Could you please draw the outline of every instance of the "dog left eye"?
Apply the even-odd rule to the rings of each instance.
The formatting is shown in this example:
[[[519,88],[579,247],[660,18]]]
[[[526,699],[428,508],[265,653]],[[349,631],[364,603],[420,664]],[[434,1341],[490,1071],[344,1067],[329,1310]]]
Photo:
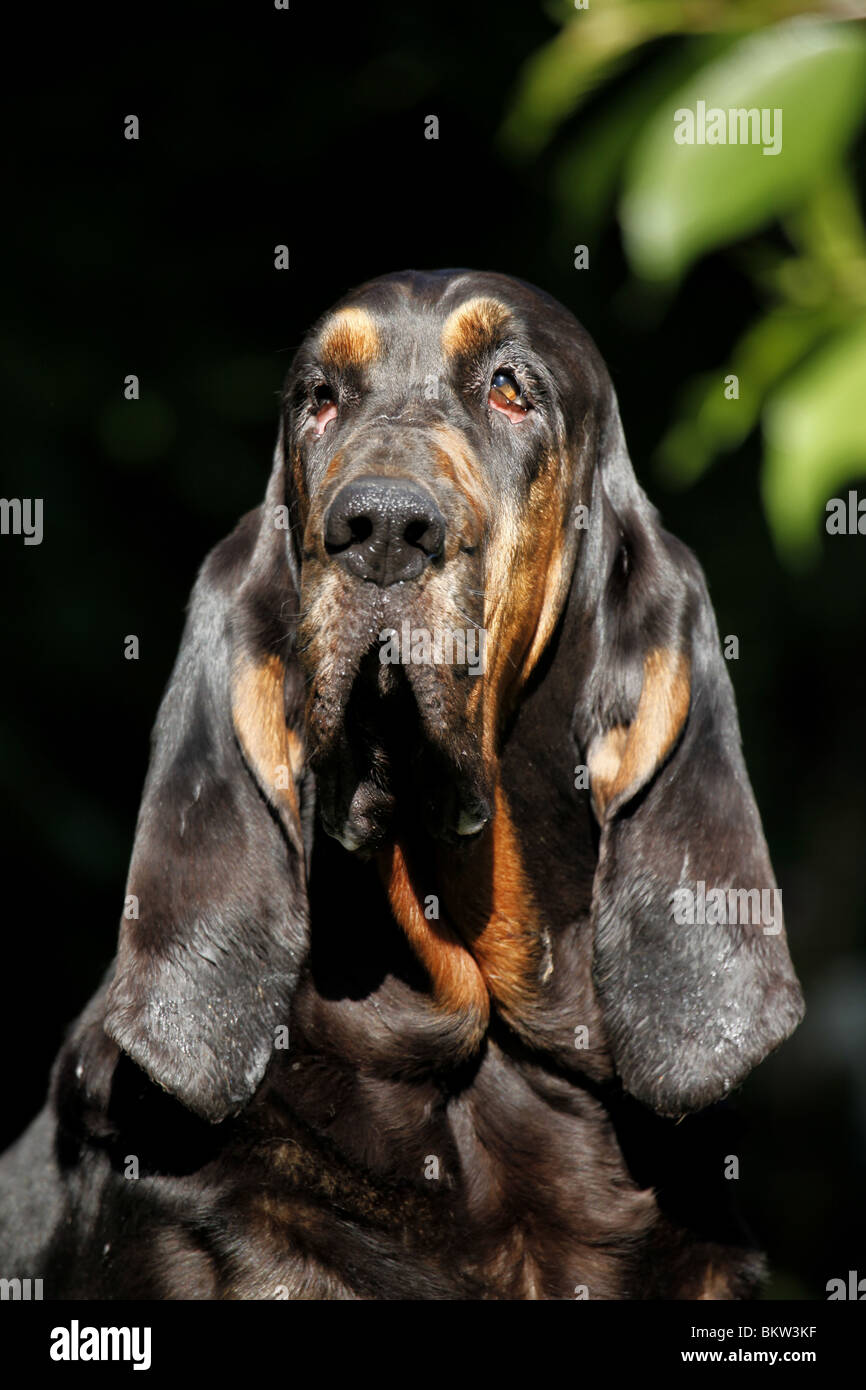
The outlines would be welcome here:
[[[317,436],[321,436],[329,423],[338,416],[337,406],[330,388],[324,383],[316,387],[312,394],[313,403],[315,408],[315,432]]]
[[[525,418],[531,406],[514,374],[507,370],[498,370],[492,377],[488,395],[488,405],[493,409],[505,414],[512,423],[518,423]]]

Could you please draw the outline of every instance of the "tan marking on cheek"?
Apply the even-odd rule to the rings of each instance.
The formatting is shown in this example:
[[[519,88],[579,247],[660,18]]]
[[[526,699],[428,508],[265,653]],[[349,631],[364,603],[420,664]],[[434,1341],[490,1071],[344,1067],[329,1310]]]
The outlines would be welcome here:
[[[320,675],[323,657],[335,640],[342,610],[341,577],[336,568],[320,561],[316,555],[305,559],[301,584],[301,619],[298,631],[298,656],[309,675]]]
[[[329,462],[326,469],[323,481],[323,489],[335,479],[337,474],[343,467],[343,459],[341,451],[338,450]]]
[[[441,341],[443,352],[449,357],[468,355],[481,351],[508,329],[512,317],[506,306],[492,297],[478,296],[467,301],[454,310],[447,318],[442,330]]]
[[[305,713],[306,732],[309,752],[319,755],[337,736],[344,723],[345,713],[344,703],[349,693],[345,670],[347,635],[344,627],[351,607],[344,590],[352,582],[335,566],[323,565],[314,557],[306,559],[302,571],[301,604],[302,617],[298,628],[297,649],[299,659],[309,679]],[[377,634],[372,625],[367,636],[371,642]]]
[[[319,350],[328,365],[341,369],[351,366],[366,366],[376,360],[380,352],[380,335],[375,322],[368,312],[358,307],[347,307],[337,312],[324,327],[320,339]]]
[[[467,537],[467,543],[475,545],[479,544],[486,531],[494,501],[482,464],[460,431],[449,425],[443,424],[432,428],[431,435],[434,443],[436,462],[441,473],[465,501],[472,515],[474,535]]]
[[[402,845],[395,844],[378,856],[379,867],[393,913],[430,977],[435,1001],[441,1009],[462,1019],[468,1048],[476,1046],[486,1030],[489,1014],[489,997],[477,965],[460,940],[446,922],[426,919],[421,898],[413,883]]]
[[[301,844],[300,820],[296,784],[304,766],[304,750],[301,738],[286,726],[284,698],[285,667],[279,657],[271,654],[258,663],[244,658],[236,671],[232,685],[232,710],[235,728],[245,758],[267,799],[279,812],[297,847]]]
[[[345,460],[342,451],[338,450],[328,463],[322,476],[311,493],[303,510],[303,549],[305,553],[314,552],[321,562],[328,562],[324,544],[324,521],[327,510],[340,488],[339,474],[345,469]]]
[[[467,722],[474,722],[480,717],[484,699],[485,682],[483,678],[474,678],[466,702]]]
[[[587,754],[593,805],[598,819],[603,820],[615,801],[620,804],[623,797],[634,794],[649,778],[671,750],[685,722],[690,704],[690,664],[686,654],[655,647],[645,656],[642,688],[634,720],[627,726],[618,726],[593,740]]]
[[[551,455],[534,481],[527,502],[516,510],[503,505],[497,517],[496,533],[488,553],[485,580],[488,605],[487,614],[489,669],[496,701],[491,703],[485,733],[485,753],[492,756],[500,722],[529,676],[550,639],[565,601],[573,558],[565,536],[563,481],[555,456]]]
[[[566,599],[570,575],[570,566],[566,561],[562,533],[557,531],[550,538],[544,578],[541,588],[542,603],[538,614],[533,637],[523,660],[520,676],[520,685],[525,684],[552,635]]]
[[[447,483],[465,504],[461,516],[453,519],[446,532],[445,553],[447,559],[453,559],[459,552],[461,548],[478,546],[485,529],[485,510],[478,487],[467,487],[460,475],[463,470],[455,467],[453,458],[444,450],[437,449],[434,455],[434,470],[438,479]]]
[[[323,561],[314,555],[307,558],[302,574],[301,597],[303,640],[317,644],[323,635],[330,641],[338,635],[342,643],[348,636],[343,630],[347,619],[355,611],[356,601],[355,580],[327,558]]]
[[[518,535],[511,512],[502,508],[497,514],[494,531],[487,541],[483,587],[485,592],[484,609],[484,625],[487,632],[487,665],[484,679],[486,687],[483,714],[482,747],[485,764],[492,768],[497,756],[500,725],[509,690],[517,671],[513,653],[515,623],[525,617],[532,597],[526,590],[516,563],[518,551]]]
[[[305,524],[309,501],[307,490],[305,474],[300,449],[296,447],[292,450],[290,465],[292,478],[296,495],[299,503],[299,508],[302,525]]]

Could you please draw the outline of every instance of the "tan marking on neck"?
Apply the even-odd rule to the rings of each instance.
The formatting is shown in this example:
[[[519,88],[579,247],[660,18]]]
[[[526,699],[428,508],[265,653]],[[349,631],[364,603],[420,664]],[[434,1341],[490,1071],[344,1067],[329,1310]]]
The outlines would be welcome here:
[[[543,961],[541,921],[525,874],[519,842],[504,792],[496,786],[494,819],[470,854],[458,857],[440,850],[439,863],[444,904],[449,917],[477,964],[489,992],[506,1019],[519,1019],[534,1003]]]
[[[543,957],[540,922],[523,867],[518,841],[503,791],[497,789],[495,817],[470,854],[457,854],[443,847],[436,853],[435,881],[421,888],[410,872],[402,846],[397,844],[380,856],[380,867],[394,915],[429,975],[437,1005],[463,1020],[468,1048],[476,1047],[487,1028],[491,996],[505,1019],[519,1022],[535,1004]],[[438,887],[440,891],[440,919],[431,921],[424,914],[422,903]]]
[[[709,1264],[704,1274],[700,1290],[696,1295],[697,1300],[705,1301],[732,1300],[734,1296],[732,1290],[729,1276],[722,1270],[715,1269],[713,1265]]]
[[[468,1046],[473,1047],[479,1043],[486,1029],[489,1016],[489,997],[477,965],[447,921],[427,920],[422,907],[423,896],[413,881],[402,845],[395,844],[378,856],[380,869],[393,913],[430,977],[434,998],[440,1009],[464,1019]]]

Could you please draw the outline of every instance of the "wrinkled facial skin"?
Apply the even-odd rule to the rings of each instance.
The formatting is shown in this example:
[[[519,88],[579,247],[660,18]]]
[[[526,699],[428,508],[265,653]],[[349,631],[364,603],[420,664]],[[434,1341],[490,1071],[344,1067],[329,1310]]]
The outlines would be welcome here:
[[[491,818],[502,728],[553,631],[567,592],[581,531],[573,524],[576,505],[588,502],[596,429],[591,402],[599,397],[596,351],[568,313],[540,292],[504,276],[462,272],[393,275],[364,285],[324,316],[301,345],[285,388],[283,420],[294,555],[299,568],[301,609],[297,647],[308,681],[306,734],[323,826],[348,848],[368,855],[389,841],[398,805],[401,825],[412,822],[446,843],[471,841]],[[386,647],[389,630],[401,640]]]

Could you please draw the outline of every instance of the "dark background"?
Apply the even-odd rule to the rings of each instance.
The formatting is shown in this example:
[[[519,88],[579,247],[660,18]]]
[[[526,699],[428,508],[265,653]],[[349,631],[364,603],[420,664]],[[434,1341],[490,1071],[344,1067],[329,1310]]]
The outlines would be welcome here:
[[[0,1143],[11,1140],[40,1106],[57,1045],[112,957],[152,723],[179,641],[186,598],[204,554],[264,494],[281,380],[307,324],[354,283],[391,269],[459,266],[501,270],[542,285],[573,309],[595,337],[613,373],[636,470],[671,528],[695,549],[706,570],[721,632],[740,636],[740,661],[732,666],[746,755],[785,902],[792,953],[806,989],[809,1017],[795,1038],[758,1070],[742,1090],[741,1200],[774,1265],[773,1296],[822,1299],[827,1279],[866,1269],[866,1045],[864,699],[865,538],[824,539],[819,567],[798,577],[775,559],[758,493],[759,440],[753,437],[687,491],[665,489],[648,468],[684,376],[716,366],[755,308],[755,289],[734,258],[705,256],[665,303],[633,293],[615,222],[592,242],[590,271],[574,271],[572,246],[587,239],[555,207],[549,151],[523,167],[506,155],[496,136],[522,63],[558,26],[534,4],[324,7],[293,2],[288,15],[267,7],[181,6],[171,18],[122,7],[105,26],[61,32],[51,18],[8,52],[7,203],[3,229],[4,497],[44,497],[45,535],[41,547],[2,537],[2,859],[3,908]],[[123,401],[123,377],[140,375],[142,401]],[[274,270],[273,247],[290,245],[291,270]],[[142,121],[138,143],[122,138],[127,113]],[[139,635],[141,660],[124,660],[124,636]],[[440,140],[424,139],[424,117],[439,116]]]

